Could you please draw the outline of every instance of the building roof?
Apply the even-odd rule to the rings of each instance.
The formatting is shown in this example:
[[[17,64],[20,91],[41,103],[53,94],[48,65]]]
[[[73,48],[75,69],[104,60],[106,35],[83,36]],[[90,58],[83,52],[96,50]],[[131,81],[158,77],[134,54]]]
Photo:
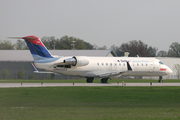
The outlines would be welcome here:
[[[116,57],[117,55],[111,50],[49,50],[52,55],[65,56],[97,56],[101,57],[103,56],[112,57]],[[33,61],[33,58],[29,50],[0,50],[0,61]]]

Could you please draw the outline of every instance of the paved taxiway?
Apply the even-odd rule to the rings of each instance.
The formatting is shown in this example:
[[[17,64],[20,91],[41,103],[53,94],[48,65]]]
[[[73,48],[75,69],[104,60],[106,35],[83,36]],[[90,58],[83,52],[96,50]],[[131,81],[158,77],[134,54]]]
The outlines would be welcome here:
[[[21,87],[49,87],[64,86],[180,86],[180,83],[151,83],[153,84],[149,83],[123,83],[125,84],[119,83],[103,83],[105,84],[101,83],[0,83],[0,88],[6,88]]]

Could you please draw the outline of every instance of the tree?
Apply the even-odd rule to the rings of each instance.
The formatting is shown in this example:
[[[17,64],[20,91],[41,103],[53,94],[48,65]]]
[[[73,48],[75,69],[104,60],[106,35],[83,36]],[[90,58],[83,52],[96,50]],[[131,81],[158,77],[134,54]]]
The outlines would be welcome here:
[[[73,37],[64,36],[62,37],[61,38],[57,40],[56,45],[57,46],[56,49],[72,49],[73,48],[71,44],[73,43],[70,41],[76,41],[76,39],[71,38]]]
[[[24,40],[17,40],[15,47],[17,50],[23,50],[28,49],[28,48]]]
[[[9,71],[5,68],[4,67],[2,75],[4,79],[7,79],[8,75],[9,75]]]
[[[178,80],[180,77],[180,64],[175,64],[173,68],[173,69],[176,73],[177,77],[178,75]]]
[[[180,57],[180,44],[177,42],[175,42],[171,44],[169,48],[168,55],[170,57]]]
[[[138,55],[138,56],[145,57],[149,57],[150,55],[149,51],[148,50],[148,45],[144,43],[140,40],[139,41],[135,40],[133,40],[128,43],[124,43],[120,46],[120,50],[123,52],[129,52],[130,54],[129,55],[130,57],[134,57]]]
[[[56,46],[54,46],[57,41],[57,39],[53,36],[49,36],[51,37],[45,37],[41,38],[41,40],[48,50],[49,49],[54,49],[55,48],[56,50]]]
[[[124,43],[120,46],[120,50],[123,52],[129,52],[130,54],[129,55],[130,57],[134,57],[138,55],[139,56],[143,57],[147,57],[148,56],[147,45],[140,40],[139,41],[135,40],[133,40],[128,43]]]
[[[23,67],[22,68],[18,73],[18,79],[25,79],[25,71]]]
[[[107,46],[105,45],[101,47],[99,47],[95,44],[94,43],[93,49],[98,50],[107,50]]]
[[[15,46],[15,44],[13,44],[9,41],[7,40],[2,41],[4,42],[0,41],[0,49],[3,50],[13,50]]]
[[[167,57],[168,55],[169,54],[165,51],[162,50],[158,52],[157,56],[160,57]]]
[[[153,47],[155,48],[153,48],[151,45],[150,47],[148,47],[149,56],[154,57],[158,56],[157,55],[158,48]]]
[[[28,76],[28,79],[36,79],[37,78],[35,74],[36,73],[32,73],[32,74]]]
[[[118,56],[123,56],[123,52],[121,51],[120,47],[118,47],[114,45],[113,44],[110,48],[110,50],[113,50],[116,54]]]
[[[75,49],[86,49],[86,48],[85,44],[81,41],[77,41],[75,45]]]
[[[86,46],[86,49],[91,50],[93,49],[93,45],[87,42],[83,41],[85,46]]]
[[[131,41],[130,41],[127,43],[120,44],[122,45],[118,47],[114,45],[109,48],[114,51],[115,51],[118,56],[120,56],[124,55],[124,52],[128,52],[130,53],[129,55],[130,57],[134,57],[138,55],[138,56],[143,57],[155,57],[157,53],[157,51],[158,49],[154,47],[151,46],[147,47],[149,46],[140,40],[136,41],[138,40],[133,40]]]
[[[67,35],[62,37],[59,39],[54,38],[56,37],[44,37],[41,39],[44,44],[47,48],[48,49],[55,49],[53,48],[58,49],[73,49],[72,42],[73,41],[75,41],[75,49],[93,49],[93,46],[89,43],[85,42],[85,41],[78,38],[72,37],[68,37]]]

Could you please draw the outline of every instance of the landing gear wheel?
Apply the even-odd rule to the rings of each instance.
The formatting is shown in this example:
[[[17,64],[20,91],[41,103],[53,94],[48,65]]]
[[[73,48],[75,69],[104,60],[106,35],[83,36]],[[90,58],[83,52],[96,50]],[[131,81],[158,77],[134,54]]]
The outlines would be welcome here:
[[[92,83],[94,79],[95,78],[87,78],[86,81],[88,83]]]
[[[159,78],[158,82],[161,83],[163,82],[162,77],[163,76],[159,76]]]
[[[102,78],[101,81],[101,83],[107,83],[108,79],[109,78]]]

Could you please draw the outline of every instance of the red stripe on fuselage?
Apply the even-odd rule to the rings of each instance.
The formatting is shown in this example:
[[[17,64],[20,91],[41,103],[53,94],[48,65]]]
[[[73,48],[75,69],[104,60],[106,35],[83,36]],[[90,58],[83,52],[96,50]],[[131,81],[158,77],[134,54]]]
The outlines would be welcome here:
[[[34,36],[27,36],[22,38],[28,41],[33,44],[40,45],[44,47],[43,43],[42,43],[38,37]]]

